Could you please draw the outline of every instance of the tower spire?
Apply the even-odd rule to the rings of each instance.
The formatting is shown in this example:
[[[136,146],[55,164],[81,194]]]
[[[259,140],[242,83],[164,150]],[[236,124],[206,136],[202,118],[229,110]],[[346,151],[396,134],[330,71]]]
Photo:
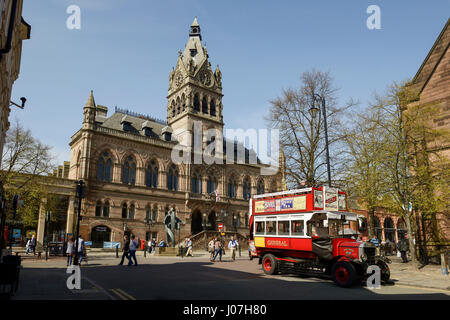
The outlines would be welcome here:
[[[195,17],[193,22],[190,27],[190,31],[189,36],[192,37],[199,37],[201,42],[201,40],[202,40],[200,31],[200,27],[198,23],[197,17]]]

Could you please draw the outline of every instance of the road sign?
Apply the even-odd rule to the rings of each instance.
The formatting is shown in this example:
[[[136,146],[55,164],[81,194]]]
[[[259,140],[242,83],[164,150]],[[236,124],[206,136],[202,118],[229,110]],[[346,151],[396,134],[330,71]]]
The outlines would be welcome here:
[[[219,231],[222,231],[223,229],[223,223],[219,223],[218,226]]]

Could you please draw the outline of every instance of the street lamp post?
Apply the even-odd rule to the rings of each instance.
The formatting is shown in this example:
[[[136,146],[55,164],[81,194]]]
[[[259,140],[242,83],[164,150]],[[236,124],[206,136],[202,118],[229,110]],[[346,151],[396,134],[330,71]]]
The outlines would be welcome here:
[[[77,265],[79,264],[78,255],[79,235],[79,231],[81,216],[81,208],[82,200],[85,196],[85,189],[84,182],[83,180],[79,180],[78,182],[77,180],[76,193],[76,198],[77,198],[74,202],[74,206],[76,206],[77,212],[77,223],[76,232],[75,253],[75,258],[73,264],[73,265]]]
[[[310,112],[314,119],[316,112],[320,109],[315,106],[315,102],[316,100],[320,100],[322,105],[322,109],[324,120],[325,137],[326,149],[327,170],[328,176],[328,186],[331,187],[331,171],[330,166],[329,149],[328,134],[327,125],[326,108],[325,99],[320,95],[315,93],[313,97],[313,106],[310,108]]]
[[[150,217],[146,217],[144,220],[145,223],[148,227],[150,231],[150,228],[153,222]],[[146,257],[146,254],[147,250],[146,245],[144,245],[144,257]],[[150,233],[150,237],[151,239],[151,235]],[[146,243],[147,245],[147,241],[146,239]]]

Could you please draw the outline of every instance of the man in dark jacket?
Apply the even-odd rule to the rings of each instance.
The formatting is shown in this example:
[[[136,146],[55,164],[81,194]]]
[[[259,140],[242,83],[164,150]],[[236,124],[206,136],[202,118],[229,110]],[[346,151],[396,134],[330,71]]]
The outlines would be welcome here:
[[[121,260],[119,264],[119,266],[122,266],[124,261],[125,256],[129,261],[129,264],[131,261],[129,256],[130,250],[130,241],[129,241],[127,236],[125,234],[124,239],[123,254]]]
[[[400,251],[402,260],[403,263],[407,263],[408,261],[406,254],[406,253],[409,249],[409,243],[408,236],[407,233],[403,239],[399,241],[398,246],[398,250]]]

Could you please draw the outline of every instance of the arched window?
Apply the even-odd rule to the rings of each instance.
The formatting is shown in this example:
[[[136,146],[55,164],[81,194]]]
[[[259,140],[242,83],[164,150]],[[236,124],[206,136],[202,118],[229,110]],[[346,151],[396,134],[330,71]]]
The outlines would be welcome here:
[[[202,101],[202,113],[208,113],[208,106],[206,97],[204,97]]]
[[[127,218],[128,214],[128,208],[126,203],[125,202],[122,206],[122,218],[125,219]]]
[[[195,94],[194,97],[193,106],[194,104],[194,110],[196,111],[200,111],[200,102],[198,94]]]
[[[177,114],[180,114],[181,112],[181,103],[180,98],[177,98]]]
[[[108,201],[105,201],[103,208],[103,217],[109,217],[109,208],[110,206]]]
[[[152,212],[152,216],[151,217],[152,221],[157,222],[158,218],[158,208],[156,204],[153,208]]]
[[[257,193],[258,195],[263,194],[264,194],[265,190],[264,189],[264,184],[263,180],[259,180],[257,187]]]
[[[151,220],[151,209],[150,205],[147,205],[146,208],[146,214],[145,219],[148,220],[146,221]]]
[[[131,204],[129,208],[128,215],[128,219],[134,219],[135,213],[135,208],[134,204]]]
[[[246,177],[243,182],[243,198],[246,200],[250,199],[251,195],[251,187],[250,182],[248,177]]]
[[[216,114],[216,109],[214,99],[212,99],[210,103],[210,115],[215,116]]]
[[[207,193],[210,193],[208,194],[215,192],[217,188],[217,179],[213,176],[208,176],[207,185]]]
[[[235,177],[231,177],[228,182],[228,188],[227,193],[228,197],[232,198],[236,198],[237,194],[237,184],[235,179],[233,178]]]
[[[158,167],[155,161],[153,160],[151,160],[146,169],[146,186],[156,188],[158,184]]]
[[[102,205],[101,201],[97,201],[96,205],[95,214],[96,217],[101,217],[102,209]]]
[[[195,193],[202,193],[202,178],[201,174],[197,171],[193,173],[192,178],[192,192]]]
[[[110,156],[108,152],[104,151],[100,156],[98,160],[97,167],[97,180],[100,181],[111,182],[112,170],[112,161]]]
[[[167,176],[167,184],[168,190],[172,190],[177,191],[178,189],[178,176],[179,178],[178,170],[175,165],[174,166],[173,163],[169,169]]]
[[[127,157],[122,167],[122,182],[125,184],[129,184],[133,185],[135,184],[136,176],[136,164],[134,159],[132,156],[128,156],[130,157]]]

